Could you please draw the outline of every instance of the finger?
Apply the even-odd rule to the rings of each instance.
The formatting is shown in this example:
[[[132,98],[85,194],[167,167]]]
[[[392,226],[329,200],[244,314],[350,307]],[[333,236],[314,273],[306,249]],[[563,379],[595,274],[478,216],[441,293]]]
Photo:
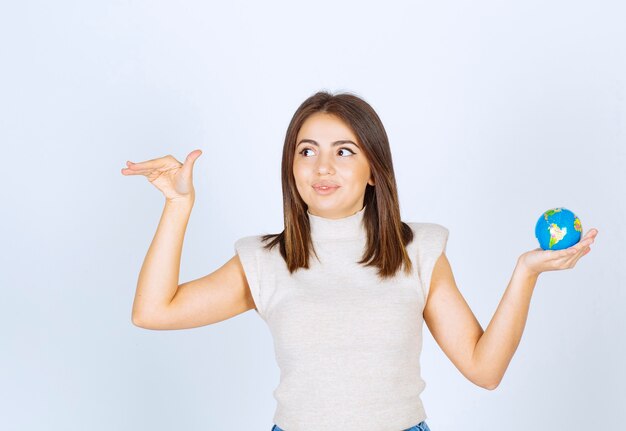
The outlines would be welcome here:
[[[597,236],[598,232],[599,231],[595,228],[593,228],[587,231],[587,232],[581,240],[581,241],[585,239],[591,238],[595,238]]]
[[[126,169],[134,173],[140,173],[151,172],[157,170],[161,170],[165,165],[158,166],[152,167],[140,167],[136,165],[133,165]]]
[[[129,169],[134,173],[143,175],[147,175],[156,172],[160,173],[174,169],[180,169],[183,165],[183,164],[172,158],[172,160],[162,160],[159,164],[150,166],[138,167],[137,164],[132,165]]]
[[[594,242],[595,237],[597,234],[597,229],[590,229],[584,237],[576,244],[562,251],[567,252],[557,257],[565,258],[568,265],[575,262],[586,253],[586,249]]]
[[[582,252],[580,250],[573,248],[569,249],[568,248],[569,252],[568,254],[564,259],[563,257],[562,265],[566,267],[567,267],[575,261]]]
[[[145,164],[141,163],[135,163],[128,161],[126,170],[136,173],[148,169]]]
[[[594,237],[589,237],[591,238],[586,238],[575,245],[566,250],[568,250],[570,254],[570,258],[568,260],[568,265],[573,265],[583,256],[587,254],[590,250],[590,246],[594,241]]]
[[[589,253],[590,249],[590,247],[585,247],[583,250],[576,255],[572,262],[570,262],[571,267],[574,267],[578,261],[580,259],[584,256]]]
[[[557,260],[570,257],[571,255],[575,254],[575,250],[574,246],[571,247],[559,250],[547,250],[551,253],[550,257],[554,260]]]
[[[553,262],[557,268],[562,269],[569,268],[572,263],[581,255],[583,250],[575,246],[573,246],[568,248],[553,252]]]
[[[132,171],[136,172],[144,170],[152,170],[159,167],[163,165],[163,163],[162,162],[158,164],[154,162],[145,162],[135,163],[129,162],[128,169],[132,170]]]
[[[187,174],[191,174],[192,172],[195,161],[199,158],[203,151],[199,150],[195,150],[190,153],[187,156],[182,168]]]
[[[572,256],[584,251],[585,248],[593,243],[597,234],[597,229],[591,229],[578,243],[566,249],[567,253]]]
[[[133,166],[133,163],[129,161],[126,161],[126,167],[124,168],[122,168],[122,172],[127,171],[131,172],[131,166]]]
[[[174,157],[170,155],[165,156],[137,163],[135,163],[128,161],[129,165],[129,168],[133,169],[134,171],[139,170],[146,170],[157,169],[166,165],[170,164],[170,160],[172,162],[180,163]]]
[[[135,165],[129,165],[128,167],[124,168],[121,169],[122,174],[127,175],[140,175],[148,171],[151,171],[151,169],[148,170],[144,169],[140,169],[133,166]]]

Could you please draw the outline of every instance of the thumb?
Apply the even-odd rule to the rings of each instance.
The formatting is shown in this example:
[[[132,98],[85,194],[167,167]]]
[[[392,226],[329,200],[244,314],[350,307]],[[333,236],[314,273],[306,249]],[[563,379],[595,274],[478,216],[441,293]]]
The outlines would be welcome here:
[[[194,162],[199,158],[202,153],[202,151],[198,149],[199,150],[195,150],[188,154],[182,168],[184,170],[190,174],[192,173]]]

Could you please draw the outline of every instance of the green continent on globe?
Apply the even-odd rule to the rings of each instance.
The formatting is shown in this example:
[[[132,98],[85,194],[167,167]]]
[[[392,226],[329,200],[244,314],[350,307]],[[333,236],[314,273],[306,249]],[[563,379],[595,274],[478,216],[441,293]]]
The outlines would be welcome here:
[[[548,218],[555,214],[555,213],[560,212],[561,212],[561,208],[554,208],[556,209],[552,209],[545,212],[544,215],[545,220],[548,221]]]
[[[552,223],[549,228],[550,234],[549,248],[551,248],[565,237],[567,233],[567,228],[565,227],[561,228],[557,225],[554,223]]]
[[[574,229],[579,232],[582,232],[582,226],[580,221],[578,217],[576,217],[574,221]]]

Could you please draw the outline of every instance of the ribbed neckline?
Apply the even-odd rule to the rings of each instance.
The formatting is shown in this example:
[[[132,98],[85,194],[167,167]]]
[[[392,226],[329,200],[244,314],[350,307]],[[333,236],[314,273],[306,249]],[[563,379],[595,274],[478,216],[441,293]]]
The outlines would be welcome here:
[[[332,219],[314,215],[307,210],[310,223],[311,240],[316,241],[324,241],[342,239],[340,240],[353,239],[360,239],[365,238],[367,233],[365,227],[362,222],[365,209],[365,205],[361,210],[352,215],[338,219]]]

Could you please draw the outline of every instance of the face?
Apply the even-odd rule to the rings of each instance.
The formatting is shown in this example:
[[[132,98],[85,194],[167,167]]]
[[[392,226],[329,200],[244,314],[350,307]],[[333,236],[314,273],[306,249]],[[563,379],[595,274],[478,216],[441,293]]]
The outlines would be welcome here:
[[[319,112],[309,116],[302,125],[297,136],[293,167],[293,172],[298,192],[308,207],[308,211],[314,215],[334,219],[346,217],[354,214],[362,209],[367,184],[374,185],[368,160],[361,148],[356,136],[347,124],[334,115]]]

